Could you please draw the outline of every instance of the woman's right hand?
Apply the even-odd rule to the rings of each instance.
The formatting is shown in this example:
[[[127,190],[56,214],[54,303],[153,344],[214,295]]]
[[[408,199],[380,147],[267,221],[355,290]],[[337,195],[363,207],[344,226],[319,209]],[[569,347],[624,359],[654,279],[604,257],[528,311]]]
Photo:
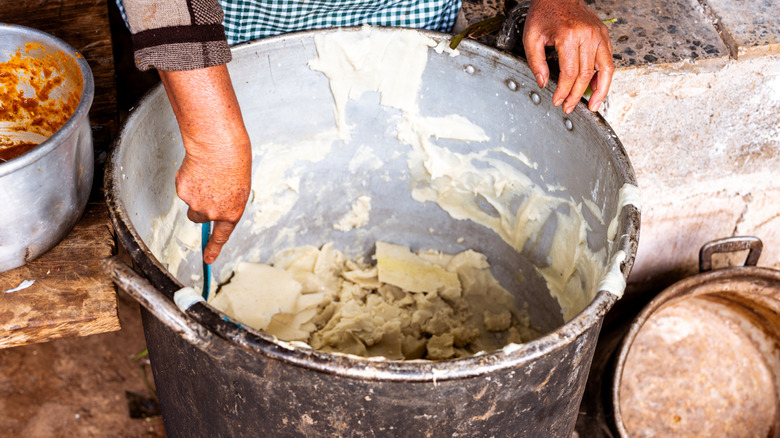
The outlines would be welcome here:
[[[167,92],[177,119],[185,149],[185,157],[176,175],[177,194],[189,206],[188,219],[198,223],[213,221],[212,233],[203,255],[204,262],[211,264],[215,261],[243,214],[251,189],[251,145],[226,66],[220,65],[201,69],[181,71],[159,71],[160,75]]]

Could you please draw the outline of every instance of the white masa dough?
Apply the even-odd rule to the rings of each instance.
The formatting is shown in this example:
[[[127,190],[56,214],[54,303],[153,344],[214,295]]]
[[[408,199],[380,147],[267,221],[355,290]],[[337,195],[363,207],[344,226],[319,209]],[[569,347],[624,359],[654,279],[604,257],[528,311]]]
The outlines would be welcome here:
[[[401,110],[396,133],[398,141],[411,147],[407,162],[413,183],[412,197],[419,202],[434,202],[457,220],[471,220],[494,231],[519,253],[540,252],[533,261],[539,274],[545,279],[550,293],[558,302],[565,321],[571,320],[595,298],[601,284],[611,293],[621,297],[625,285],[617,277],[622,276],[618,254],[608,254],[606,248],[594,252],[586,245],[590,228],[583,214],[581,202],[547,193],[522,171],[523,167],[537,169],[523,154],[511,151],[501,145],[477,152],[459,153],[435,144],[435,138],[484,143],[490,140],[482,128],[460,115],[452,114],[441,117],[430,117],[420,114],[418,96],[429,54],[437,45],[435,41],[416,31],[393,34],[374,32],[368,26],[359,31],[317,35],[315,39],[318,57],[309,62],[310,68],[327,75],[334,99],[334,113],[341,139],[350,139],[345,112],[346,103],[368,91],[379,92],[381,104]],[[609,241],[617,238],[617,219],[625,205],[639,205],[637,187],[627,184],[621,188],[620,206],[609,227]],[[555,223],[550,244],[540,243],[541,237]],[[607,272],[615,274],[608,283],[600,281]],[[600,213],[591,204],[590,211],[603,223]],[[516,159],[516,165],[507,164]],[[485,210],[483,203],[491,207]]]
[[[516,306],[514,297],[499,284],[490,272],[486,256],[470,250],[453,255],[432,251],[412,253],[407,247],[377,241],[376,266],[345,258],[328,243],[320,249],[310,246],[295,248],[278,254],[273,265],[241,263],[230,282],[209,303],[242,323],[286,341],[303,341],[318,350],[392,359],[444,359],[470,356],[479,352],[497,350],[510,343],[528,342],[540,334],[531,328],[528,315]]]

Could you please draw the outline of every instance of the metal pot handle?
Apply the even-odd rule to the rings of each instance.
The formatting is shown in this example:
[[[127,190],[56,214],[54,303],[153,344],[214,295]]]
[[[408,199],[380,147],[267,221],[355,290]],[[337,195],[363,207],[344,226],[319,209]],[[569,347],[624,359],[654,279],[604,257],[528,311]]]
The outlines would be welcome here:
[[[225,351],[216,344],[214,335],[204,327],[191,319],[171,301],[160,292],[147,280],[139,275],[117,257],[111,256],[102,260],[101,266],[103,270],[113,281],[117,286],[126,292],[171,330],[205,353],[216,359],[221,359],[225,357]]]
[[[756,266],[762,250],[763,246],[762,242],[759,238],[750,236],[736,236],[725,238],[712,241],[705,244],[701,247],[699,255],[699,266],[700,272],[706,272],[712,270],[712,256],[717,253],[734,252],[744,250],[750,250],[743,266]]]

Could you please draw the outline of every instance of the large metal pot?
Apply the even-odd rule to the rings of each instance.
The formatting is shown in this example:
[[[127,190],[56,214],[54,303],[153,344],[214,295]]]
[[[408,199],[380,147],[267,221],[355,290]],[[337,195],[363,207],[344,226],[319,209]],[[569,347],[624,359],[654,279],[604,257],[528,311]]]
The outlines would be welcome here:
[[[743,437],[750,436],[780,437],[780,271],[756,266],[763,245],[756,237],[732,237],[707,243],[700,251],[700,274],[685,279],[666,289],[645,306],[632,323],[617,353],[611,391],[612,409],[616,429],[620,437],[673,436],[685,437],[704,436]],[[712,270],[712,254],[750,250],[744,266]]]
[[[63,41],[41,31],[17,25],[0,24],[0,63],[8,61],[19,50],[23,56],[39,57],[54,56],[58,60],[52,64],[51,78],[61,78],[63,83],[46,91],[52,96],[66,96],[71,92],[80,99],[71,117],[54,133],[28,133],[15,124],[15,120],[0,120],[0,136],[30,136],[35,143],[45,138],[43,142],[31,150],[6,162],[0,162],[0,272],[21,266],[47,251],[63,239],[76,223],[83,212],[91,189],[93,176],[93,147],[88,115],[94,93],[93,77],[87,62],[75,49]]]
[[[707,242],[699,251],[700,273],[675,283],[644,302],[638,301],[633,309],[626,309],[603,328],[594,357],[577,426],[580,436],[599,438],[659,436],[722,436],[726,437],[759,436],[776,437],[780,432],[780,316],[780,271],[756,266],[762,249],[762,242],[754,237],[730,237]],[[750,250],[743,266],[732,266],[713,269],[713,255],[732,252],[729,265],[736,264],[734,257],[744,250]]]
[[[120,286],[135,295],[144,306],[144,325],[163,415],[169,436],[570,436],[603,316],[618,298],[610,292],[593,290],[594,298],[576,316],[564,323],[559,307],[526,254],[515,250],[489,229],[468,220],[454,220],[436,204],[417,202],[411,198],[406,160],[395,158],[409,148],[396,140],[386,122],[387,115],[371,96],[347,106],[350,122],[368,130],[316,163],[306,163],[295,207],[276,225],[257,234],[240,224],[214,268],[217,273],[255,252],[266,262],[277,248],[334,241],[338,248],[367,255],[376,239],[418,247],[452,252],[472,247],[486,254],[498,279],[522,301],[530,303],[532,323],[547,334],[533,342],[469,358],[443,361],[382,361],[319,352],[283,343],[257,331],[241,327],[201,301],[181,311],[170,301],[174,293],[201,271],[197,250],[183,259],[173,275],[160,261],[162,253],[152,254],[153,222],[167,214],[175,197],[174,174],[183,155],[176,122],[163,89],[159,87],[142,99],[123,127],[106,170],[107,201],[116,233],[135,263],[152,283],[127,277],[128,271],[114,260],[105,264]],[[551,105],[552,90],[539,90],[528,67],[520,60],[474,42],[463,41],[458,57],[430,56],[423,76],[421,110],[439,115],[457,113],[482,126],[492,139],[506,139],[506,147],[537,165],[521,166],[531,180],[578,201],[587,198],[608,219],[616,217],[617,239],[609,240],[607,223],[588,216],[588,245],[614,254],[624,250],[626,257],[612,273],[625,279],[633,263],[638,238],[639,212],[634,206],[621,204],[619,189],[636,181],[623,147],[603,119],[580,104],[571,116]],[[285,35],[238,46],[229,67],[254,147],[271,141],[280,145],[309,138],[325,127],[333,127],[332,97],[327,78],[306,65],[316,55],[314,36],[361,29],[341,29]],[[374,199],[368,226],[347,232],[332,229],[359,191],[367,191]],[[381,158],[379,169],[368,159],[363,167],[349,165],[359,146],[367,146]],[[488,145],[451,143],[451,149],[479,151]],[[409,30],[375,28],[376,32],[402,33]],[[423,32],[437,42],[449,35]]]

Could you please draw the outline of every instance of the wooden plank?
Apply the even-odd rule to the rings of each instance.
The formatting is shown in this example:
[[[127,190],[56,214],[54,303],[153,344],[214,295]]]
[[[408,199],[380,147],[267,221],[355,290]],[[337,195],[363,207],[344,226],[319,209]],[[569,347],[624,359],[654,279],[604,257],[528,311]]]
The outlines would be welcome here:
[[[98,151],[107,150],[112,137],[117,131],[116,89],[110,27],[109,25],[107,0],[63,0],[57,1],[35,0],[16,0],[12,1],[0,1],[0,22],[27,26],[49,33],[69,43],[83,55],[92,69],[95,82],[95,95],[90,114],[95,146]]]
[[[96,187],[83,217],[64,241],[36,260],[22,267],[0,274],[0,348],[52,340],[59,338],[90,335],[120,329],[116,311],[116,298],[114,284],[100,271],[100,261],[112,253],[114,244],[105,204],[99,188],[103,169],[96,167]],[[96,154],[107,150],[111,140],[117,131],[117,115],[115,73],[107,0],[18,0],[14,1],[0,1],[0,21],[35,28],[51,34],[69,43],[83,55],[89,64],[94,77],[95,93],[90,115]],[[34,280],[33,286],[10,294],[4,292],[17,286],[25,280]]]
[[[106,206],[102,198],[89,203],[81,220],[62,242],[44,255],[22,267],[0,274],[0,348],[48,341],[64,337],[85,336],[120,329],[117,316],[115,288],[109,277],[101,271],[100,261],[112,253],[114,245]],[[20,285],[25,280],[34,280],[33,285],[25,289],[9,293],[4,292]]]

